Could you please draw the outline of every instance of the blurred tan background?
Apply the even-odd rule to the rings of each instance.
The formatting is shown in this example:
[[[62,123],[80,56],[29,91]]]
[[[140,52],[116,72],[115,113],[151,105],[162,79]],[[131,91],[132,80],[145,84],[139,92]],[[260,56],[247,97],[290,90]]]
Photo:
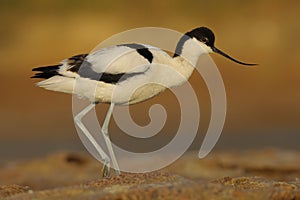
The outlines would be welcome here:
[[[216,46],[238,59],[247,62],[259,63],[259,67],[253,68],[242,67],[217,55],[212,55],[223,77],[227,93],[228,109],[226,122],[223,133],[216,147],[217,149],[228,148],[233,149],[270,147],[291,148],[299,148],[300,136],[300,70],[299,61],[300,49],[299,38],[300,32],[299,17],[300,1],[237,1],[194,1],[190,0],[180,1],[91,1],[68,0],[54,1],[50,0],[36,1],[32,0],[24,1],[0,1],[0,65],[1,109],[0,160],[35,156],[63,149],[70,150],[85,150],[78,137],[72,120],[71,96],[43,90],[34,86],[35,80],[30,79],[31,69],[38,66],[55,64],[65,58],[76,54],[88,52],[101,42],[114,34],[133,28],[149,26],[170,28],[184,33],[198,26],[208,26],[216,33]],[[180,115],[175,96],[170,92],[166,92],[148,102],[131,106],[132,115],[138,124],[145,125],[149,122],[148,109],[154,103],[161,103],[166,107],[169,117],[165,127],[160,134],[166,135],[177,131]],[[199,75],[193,74],[190,81],[197,93],[201,107],[201,120],[199,134],[192,148],[197,148],[201,143],[201,134],[205,133],[210,115],[210,102],[205,84]],[[124,137],[113,122],[110,128],[113,141]],[[99,105],[97,109],[99,119],[103,120],[107,105]],[[129,147],[134,149],[134,143]]]

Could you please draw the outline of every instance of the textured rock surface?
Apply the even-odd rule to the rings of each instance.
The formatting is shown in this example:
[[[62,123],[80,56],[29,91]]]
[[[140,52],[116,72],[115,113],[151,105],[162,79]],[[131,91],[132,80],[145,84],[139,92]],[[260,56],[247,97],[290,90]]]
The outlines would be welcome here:
[[[300,178],[300,151],[293,151],[269,149],[264,150],[246,151],[236,152],[238,151],[215,152],[211,153],[204,159],[198,159],[198,158],[196,153],[190,153],[184,156],[168,168],[168,170],[189,178],[198,178],[210,180],[228,176],[234,177],[241,176],[261,176],[269,179],[290,181],[295,180],[295,177]]]
[[[93,159],[88,155],[80,153],[60,153],[51,155],[45,158],[5,164],[0,169],[0,199],[42,199],[40,200],[49,199],[119,199],[235,199],[300,199],[300,180],[296,178],[300,176],[300,163],[299,152],[272,150],[263,150],[259,151],[233,152],[214,153],[202,160],[197,159],[196,153],[190,153],[185,156],[163,171],[141,174],[136,174],[124,173],[118,177],[106,178],[104,179],[100,178],[100,173],[101,167],[98,162]]]

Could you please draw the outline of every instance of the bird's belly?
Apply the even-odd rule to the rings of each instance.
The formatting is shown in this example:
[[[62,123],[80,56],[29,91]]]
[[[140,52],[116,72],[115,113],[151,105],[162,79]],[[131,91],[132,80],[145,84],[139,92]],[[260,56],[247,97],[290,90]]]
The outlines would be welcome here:
[[[102,102],[104,103],[108,103],[112,102],[118,104],[132,104],[141,102],[151,98],[157,95],[166,89],[167,88],[163,86],[158,84],[151,83],[143,84],[142,86],[136,87],[134,86],[136,85],[128,84],[116,84],[118,85],[107,84],[103,83],[105,84],[99,84],[96,90],[95,97],[96,101]]]
[[[167,88],[163,86],[158,84],[150,83],[145,85],[144,85],[136,89],[135,91],[130,98],[129,104],[132,104],[141,102],[149,99],[157,95],[166,89]]]

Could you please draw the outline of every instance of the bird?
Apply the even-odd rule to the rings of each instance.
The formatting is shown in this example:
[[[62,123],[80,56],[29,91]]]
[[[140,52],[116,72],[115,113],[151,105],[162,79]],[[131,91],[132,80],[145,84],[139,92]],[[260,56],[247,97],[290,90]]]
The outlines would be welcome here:
[[[35,78],[46,79],[36,83],[36,86],[53,91],[77,95],[80,98],[88,99],[91,103],[77,114],[74,118],[75,123],[94,146],[103,161],[102,177],[110,177],[110,167],[112,163],[116,175],[120,175],[120,169],[113,150],[109,135],[108,126],[115,105],[127,105],[139,103],[147,100],[159,94],[169,88],[182,85],[189,79],[197,63],[199,57],[203,52],[210,53],[216,53],[237,63],[242,65],[253,66],[257,64],[245,63],[237,60],[215,47],[215,36],[212,30],[206,27],[198,27],[185,33],[179,40],[176,46],[174,54],[170,54],[159,48],[147,44],[133,43],[120,44],[103,48],[87,54],[79,54],[66,59],[55,65],[38,67],[31,70],[36,73],[30,78]],[[103,150],[87,129],[82,122],[83,117],[99,103],[103,103],[110,104],[107,112],[101,130],[108,150],[109,156]]]

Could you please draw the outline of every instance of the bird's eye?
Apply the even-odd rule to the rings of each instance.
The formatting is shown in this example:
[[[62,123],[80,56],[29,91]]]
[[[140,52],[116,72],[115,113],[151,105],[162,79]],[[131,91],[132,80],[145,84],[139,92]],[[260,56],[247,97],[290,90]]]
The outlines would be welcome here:
[[[200,41],[204,43],[206,43],[210,40],[206,37],[201,37]]]

